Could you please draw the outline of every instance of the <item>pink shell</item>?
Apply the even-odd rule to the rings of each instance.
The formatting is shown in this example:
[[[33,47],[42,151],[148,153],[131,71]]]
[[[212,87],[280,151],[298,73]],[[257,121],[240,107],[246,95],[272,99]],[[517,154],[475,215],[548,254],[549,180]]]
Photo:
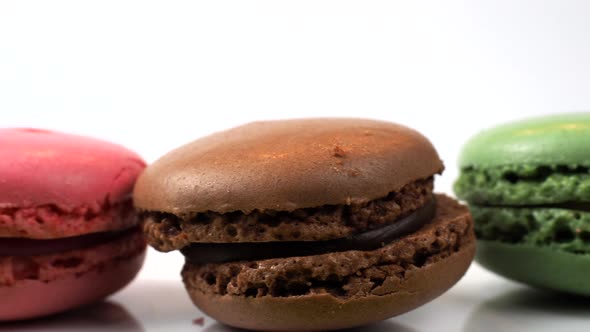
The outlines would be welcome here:
[[[10,287],[0,287],[0,321],[31,319],[60,312],[97,301],[113,293],[127,285],[136,275],[142,266],[145,256],[145,251],[139,255],[133,256],[129,260],[115,262],[99,270],[91,271],[78,276],[74,274],[68,277],[48,282],[43,282],[35,280],[24,280]]]
[[[0,129],[0,207],[29,207],[50,204],[54,204],[66,209],[83,206],[90,207],[102,206],[106,203],[116,203],[129,197],[136,179],[145,166],[144,161],[135,153],[121,146],[92,138],[36,129],[18,129]]]

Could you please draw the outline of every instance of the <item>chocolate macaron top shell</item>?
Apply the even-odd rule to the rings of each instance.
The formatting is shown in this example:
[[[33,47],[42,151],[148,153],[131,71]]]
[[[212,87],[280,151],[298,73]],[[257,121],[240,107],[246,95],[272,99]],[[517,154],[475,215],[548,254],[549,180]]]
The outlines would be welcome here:
[[[202,138],[170,152],[148,167],[138,180],[134,190],[135,206],[142,210],[165,212],[179,215],[210,211],[221,213],[237,211],[248,213],[254,210],[268,210],[289,211],[326,205],[361,203],[383,197],[411,182],[429,177],[443,170],[443,164],[433,146],[424,136],[413,130],[397,124],[372,120],[345,118],[318,118],[291,120],[256,122],[237,127]]]

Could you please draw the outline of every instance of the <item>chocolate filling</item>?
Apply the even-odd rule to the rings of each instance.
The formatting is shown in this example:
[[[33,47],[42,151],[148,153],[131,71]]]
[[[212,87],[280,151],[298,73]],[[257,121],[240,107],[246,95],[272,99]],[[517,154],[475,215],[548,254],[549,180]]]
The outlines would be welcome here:
[[[0,238],[0,256],[33,256],[46,255],[96,246],[102,244],[119,239],[132,233],[140,230],[136,227],[121,231],[104,232],[88,234],[74,237],[51,239],[37,239],[15,238]]]
[[[333,252],[339,252],[351,250],[361,250],[365,251],[377,249],[403,236],[416,231],[433,219],[436,211],[436,203],[434,197],[422,207],[391,224],[343,238],[323,241],[300,241],[227,243],[193,243],[180,250],[186,257],[188,262],[195,264],[214,263],[221,263],[234,261],[255,260],[316,255]]]

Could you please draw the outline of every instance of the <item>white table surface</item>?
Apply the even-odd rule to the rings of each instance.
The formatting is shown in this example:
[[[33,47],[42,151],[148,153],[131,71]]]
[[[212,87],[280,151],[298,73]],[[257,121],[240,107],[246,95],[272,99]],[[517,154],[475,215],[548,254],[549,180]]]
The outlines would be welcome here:
[[[348,330],[350,332],[378,332],[385,331],[406,332],[429,331],[519,331],[586,332],[590,331],[590,299],[576,298],[537,291],[502,279],[487,272],[477,265],[473,265],[465,276],[454,288],[435,300],[413,311],[389,320],[371,326]],[[0,331],[30,332],[37,331],[105,331],[136,332],[166,331],[215,332],[235,332],[240,330],[221,325],[203,314],[191,304],[180,280],[152,280],[140,278],[124,290],[104,302],[68,313],[30,322],[16,323],[0,325]],[[199,318],[203,318],[200,325]]]
[[[310,1],[235,0],[221,1],[148,1],[0,0],[0,111],[3,127],[39,127],[92,136],[123,144],[151,162],[170,150],[199,137],[250,121],[312,116],[366,117],[401,123],[422,132],[433,142],[447,166],[444,175],[436,180],[437,190],[449,193],[459,170],[456,161],[467,138],[487,127],[525,117],[551,113],[590,109],[590,43],[588,38],[590,1],[531,0],[513,1],[344,1],[340,0]],[[447,293],[415,311],[359,331],[590,331],[590,301],[545,295],[494,276],[474,265],[463,280]],[[179,254],[159,255],[152,250],[137,281],[102,304],[34,322],[0,325],[0,331],[232,331],[205,317],[203,327],[191,323],[203,315],[190,303],[178,276],[182,259]]]

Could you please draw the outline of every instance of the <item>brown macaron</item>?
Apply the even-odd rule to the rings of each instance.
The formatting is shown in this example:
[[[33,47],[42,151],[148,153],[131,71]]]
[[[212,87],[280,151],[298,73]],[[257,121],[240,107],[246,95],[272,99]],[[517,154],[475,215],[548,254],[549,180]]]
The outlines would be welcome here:
[[[280,331],[325,330],[353,327],[385,319],[413,309],[437,297],[458,281],[468,268],[475,250],[472,220],[467,208],[447,196],[433,193],[433,176],[442,172],[443,165],[431,143],[416,131],[393,123],[359,119],[335,119],[331,118],[256,122],[205,137],[172,151],[147,168],[136,183],[134,194],[136,207],[142,212],[143,228],[151,245],[161,251],[181,250],[187,259],[182,273],[184,282],[191,299],[203,312],[226,324],[247,329]]]

